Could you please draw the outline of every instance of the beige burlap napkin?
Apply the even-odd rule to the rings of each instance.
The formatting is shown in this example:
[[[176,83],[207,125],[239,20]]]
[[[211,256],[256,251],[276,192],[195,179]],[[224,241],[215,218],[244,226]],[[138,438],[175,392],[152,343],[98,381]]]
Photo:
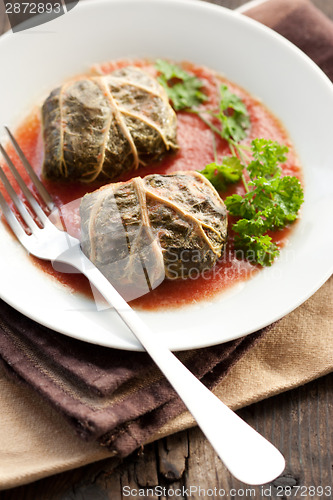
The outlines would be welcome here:
[[[238,408],[300,385],[330,372],[333,367],[333,343],[331,338],[333,314],[332,296],[333,280],[331,279],[308,301],[277,324],[261,341],[257,346],[248,351],[217,386],[214,392],[233,408]],[[0,488],[4,489],[33,481],[40,478],[76,467],[110,456],[111,452],[103,449],[99,445],[86,443],[74,435],[72,429],[59,413],[46,404],[33,390],[6,378],[4,372],[0,371]],[[251,12],[251,15],[274,27],[290,38],[295,35],[294,25],[299,26],[302,18],[310,28],[302,39],[302,30],[298,30],[297,41],[305,49],[317,48],[319,34],[325,34],[321,41],[321,50],[312,55],[314,59],[320,58],[320,62],[326,71],[333,67],[333,26],[304,0],[297,0],[291,9],[287,0],[271,0],[267,4]],[[150,440],[156,439],[194,425],[192,418],[186,411],[163,426]],[[327,54],[326,58],[321,57],[323,53]],[[279,13],[278,19],[276,15],[277,9]]]

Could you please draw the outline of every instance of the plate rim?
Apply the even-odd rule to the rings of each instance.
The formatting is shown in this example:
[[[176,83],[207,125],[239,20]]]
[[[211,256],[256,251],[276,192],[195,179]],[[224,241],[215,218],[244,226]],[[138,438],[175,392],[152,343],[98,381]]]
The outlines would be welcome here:
[[[77,5],[85,9],[94,7],[98,4],[119,4],[130,3],[134,4],[147,3],[155,4],[159,2],[164,4],[173,5],[183,5],[190,8],[193,7],[206,10],[211,10],[217,12],[224,12],[225,15],[233,17],[239,17],[247,24],[255,26],[255,30],[259,29],[265,32],[269,31],[270,35],[278,39],[280,43],[284,43],[301,57],[307,64],[311,64],[313,70],[319,75],[323,82],[326,80],[326,84],[329,84],[333,97],[333,87],[332,83],[322,70],[305,54],[288,40],[269,28],[268,28],[257,21],[246,17],[236,11],[232,11],[224,7],[197,0],[166,0],[136,0],[87,0]],[[296,305],[295,304],[287,311],[272,320],[274,322],[288,314],[302,304],[320,288],[332,274],[333,268],[333,261],[330,269],[318,279],[316,285],[301,297]],[[19,308],[15,302],[2,296],[2,292],[0,288],[1,298],[10,305],[20,312],[41,324],[49,328],[55,329],[53,324],[51,325],[31,315],[23,307]],[[221,340],[218,342],[206,343],[198,345],[187,346],[175,346],[174,350],[181,350],[199,348],[231,340],[244,335],[244,334],[238,336]],[[115,348],[133,350],[143,350],[136,342],[132,345],[126,343],[120,346],[112,346]],[[0,47],[4,40],[5,40],[14,33],[6,33],[0,37]],[[74,15],[75,8],[66,15]],[[60,333],[71,336],[64,331],[60,331]],[[80,340],[88,341],[85,339],[74,336]],[[253,330],[246,333],[249,334],[256,330]],[[263,325],[259,329],[263,327],[268,325]]]

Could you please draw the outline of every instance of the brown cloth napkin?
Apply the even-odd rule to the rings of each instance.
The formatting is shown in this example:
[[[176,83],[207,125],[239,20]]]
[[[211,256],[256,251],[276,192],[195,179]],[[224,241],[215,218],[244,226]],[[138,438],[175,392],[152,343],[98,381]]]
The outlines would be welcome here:
[[[333,23],[308,0],[269,0],[263,4],[246,12],[247,15],[259,21],[273,29],[288,39],[297,46],[316,62],[333,82]]]
[[[186,412],[170,387],[144,353],[132,353],[108,350],[66,338],[30,321],[2,303],[0,307],[0,351],[5,369],[12,376],[9,380],[0,372],[0,489],[20,484],[115,454],[123,456],[143,443],[194,425],[192,417]],[[332,319],[332,278],[311,299],[270,329],[220,346],[179,354],[185,364],[231,407],[237,408],[299,385],[331,371],[333,366]],[[317,61],[333,80],[333,24],[306,0],[271,0],[265,4],[249,11],[249,15],[269,25],[289,38]],[[107,446],[108,451],[93,443],[86,443],[73,435],[72,424],[83,437],[94,439]],[[72,423],[70,427],[62,417],[61,413]],[[12,381],[12,377],[25,382],[21,384]],[[45,405],[45,398],[54,406]]]
[[[183,412],[185,408],[169,384],[147,354],[110,349],[75,340],[54,332],[26,318],[3,302],[0,302],[0,358],[7,373],[30,385],[59,410],[73,425],[80,436],[86,439],[95,439],[120,456],[125,456],[144,443],[164,424],[170,419]],[[195,375],[211,388],[227,373],[230,368],[267,329],[222,345],[178,354]]]

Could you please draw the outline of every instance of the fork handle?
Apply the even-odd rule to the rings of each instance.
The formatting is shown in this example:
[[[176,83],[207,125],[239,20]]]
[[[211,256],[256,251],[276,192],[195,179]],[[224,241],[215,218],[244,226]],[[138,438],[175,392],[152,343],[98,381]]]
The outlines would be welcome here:
[[[154,361],[168,380],[185,404],[219,456],[231,473],[242,482],[253,485],[266,483],[273,480],[283,471],[285,464],[282,454],[270,443],[246,423],[223,403],[192,374],[165,345],[163,340],[147,326],[104,276],[80,250],[68,262],[81,271],[99,291],[110,305],[114,308],[125,323]]]

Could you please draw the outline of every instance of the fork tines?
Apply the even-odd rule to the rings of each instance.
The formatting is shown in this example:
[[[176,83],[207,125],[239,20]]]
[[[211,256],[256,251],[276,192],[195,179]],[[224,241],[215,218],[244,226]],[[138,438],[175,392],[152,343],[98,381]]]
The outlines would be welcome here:
[[[9,206],[0,190],[0,207],[3,214],[14,233],[21,242],[24,242],[22,241],[27,235],[27,234]],[[1,167],[0,170],[2,170]]]
[[[23,234],[27,234],[26,228],[30,234],[40,227],[44,227],[48,222],[48,217],[39,204],[26,184],[6,151],[0,143],[0,150],[5,161],[15,180],[21,189],[24,196],[35,215],[32,214],[28,208],[20,198],[14,189],[4,171],[0,165],[0,179],[4,187],[16,208],[21,220],[18,219],[6,201],[2,193],[0,191],[0,207],[8,223],[18,238],[23,237]],[[49,194],[36,175],[10,131],[6,128],[11,141],[38,193],[44,201],[48,211],[53,209],[54,205],[53,201]]]
[[[5,127],[11,142],[23,165],[30,178],[34,185],[38,193],[51,213],[55,206],[50,194],[47,191],[45,187],[41,182],[37,176],[35,172],[25,156],[16,140],[6,125]]]

